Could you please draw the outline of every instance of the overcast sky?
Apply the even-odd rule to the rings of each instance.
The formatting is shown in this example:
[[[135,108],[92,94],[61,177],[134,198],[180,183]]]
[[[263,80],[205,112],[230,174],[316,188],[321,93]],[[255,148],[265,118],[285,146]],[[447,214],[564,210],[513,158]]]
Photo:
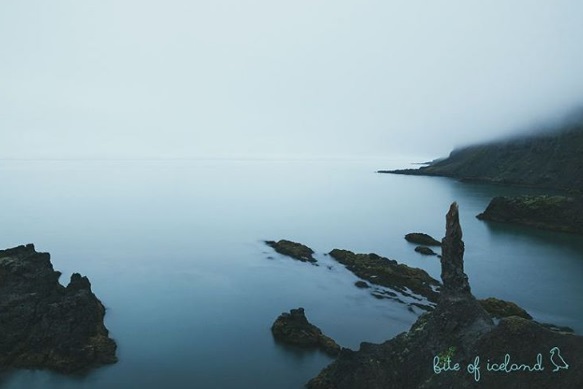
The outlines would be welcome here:
[[[387,156],[402,154],[444,156],[455,146],[499,136],[560,115],[583,103],[583,1],[489,0],[432,1],[262,0],[69,0],[5,0],[0,2],[0,158],[150,157],[251,156]]]

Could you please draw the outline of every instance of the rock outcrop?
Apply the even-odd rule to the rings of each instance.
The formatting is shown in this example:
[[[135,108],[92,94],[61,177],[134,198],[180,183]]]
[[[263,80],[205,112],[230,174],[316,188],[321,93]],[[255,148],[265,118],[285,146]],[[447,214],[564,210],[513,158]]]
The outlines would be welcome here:
[[[410,233],[405,235],[405,239],[409,242],[425,246],[440,246],[442,242],[440,242],[429,235],[424,233]]]
[[[343,350],[338,358],[307,384],[310,389],[374,389],[397,388],[403,389],[432,388],[468,388],[481,387],[520,388],[583,387],[583,370],[578,368],[583,364],[583,337],[553,332],[532,321],[515,316],[505,317],[495,324],[481,305],[473,296],[463,266],[464,245],[459,220],[457,205],[453,204],[446,217],[446,236],[443,240],[442,275],[443,284],[436,310],[421,316],[409,331],[381,344],[362,343],[359,351]],[[566,362],[562,365],[560,357]]]
[[[293,309],[288,313],[282,313],[274,322],[271,329],[273,335],[276,340],[287,344],[305,348],[317,348],[332,356],[336,356],[340,353],[341,347],[335,341],[323,334],[319,328],[309,322],[306,317],[302,307],[297,309]]]
[[[575,197],[560,196],[556,195],[553,196],[541,195],[539,196],[499,197],[493,198],[485,211],[476,217],[481,220],[517,224],[555,231],[583,234],[583,197],[579,196]]]
[[[414,250],[419,253],[423,255],[432,256],[436,256],[439,255],[432,250],[432,249],[426,246],[416,246]]]
[[[75,272],[66,288],[57,282],[61,274],[53,269],[49,254],[36,252],[33,244],[0,251],[0,367],[4,368],[13,367],[18,368],[49,369],[62,373],[69,373],[97,366],[116,362],[116,344],[108,335],[108,331],[103,323],[105,308],[92,292],[89,280]]]
[[[302,262],[309,262],[314,264],[318,261],[313,257],[314,252],[312,249],[302,244],[287,240],[282,239],[276,242],[274,241],[265,241],[266,244],[271,247],[277,252],[283,255],[293,258]]]
[[[428,273],[421,269],[410,267],[404,264],[399,264],[397,261],[382,257],[373,253],[367,254],[356,254],[347,250],[334,249],[328,254],[334,259],[345,266],[349,270],[357,276],[374,284],[389,288],[399,292],[406,296],[410,295],[409,291],[424,297],[431,302],[436,302],[439,295],[438,291],[441,285],[438,281],[432,278]]]
[[[478,300],[481,305],[492,317],[497,318],[504,318],[512,316],[516,316],[525,319],[530,320],[534,319],[527,311],[520,307],[516,304],[512,302],[502,300],[495,298],[491,297],[483,300]]]

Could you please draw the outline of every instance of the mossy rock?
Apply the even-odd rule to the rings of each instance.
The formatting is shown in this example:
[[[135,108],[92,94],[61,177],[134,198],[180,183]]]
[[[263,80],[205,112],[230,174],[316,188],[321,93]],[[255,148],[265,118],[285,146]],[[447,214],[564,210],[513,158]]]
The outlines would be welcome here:
[[[276,242],[274,241],[265,241],[266,244],[271,247],[277,252],[283,255],[288,256],[300,261],[305,262],[316,263],[317,261],[313,256],[314,252],[312,249],[302,244],[287,240],[282,239]]]

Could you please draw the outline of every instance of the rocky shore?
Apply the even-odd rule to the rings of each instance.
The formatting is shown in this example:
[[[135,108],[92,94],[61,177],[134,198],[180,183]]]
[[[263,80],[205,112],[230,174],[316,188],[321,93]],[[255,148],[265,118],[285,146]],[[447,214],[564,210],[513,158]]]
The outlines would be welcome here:
[[[560,196],[556,195],[553,196],[541,195],[539,196],[499,197],[492,199],[485,211],[477,216],[478,219],[490,221],[523,225],[549,230],[574,233],[583,234],[583,197],[579,196],[575,197]]]
[[[108,335],[108,331],[103,323],[105,308],[92,292],[89,280],[77,273],[72,274],[69,284],[65,287],[58,282],[61,273],[53,269],[49,253],[37,253],[33,245],[28,245],[0,251],[0,368],[12,368],[48,369],[63,373],[70,373],[102,365],[116,362],[116,344]]]
[[[481,304],[472,294],[468,278],[464,271],[463,255],[465,250],[457,206],[454,202],[446,217],[446,236],[442,242],[441,277],[443,282],[436,307],[432,312],[422,315],[409,331],[381,344],[362,343],[359,351],[343,349],[338,358],[307,384],[310,389],[334,389],[437,388],[470,388],[479,387],[522,388],[583,387],[583,370],[578,368],[583,362],[583,337],[552,331],[531,320],[522,317],[525,313],[515,307],[501,304],[494,299]],[[497,311],[496,315],[486,312],[484,306]],[[496,325],[491,316],[503,317]]]

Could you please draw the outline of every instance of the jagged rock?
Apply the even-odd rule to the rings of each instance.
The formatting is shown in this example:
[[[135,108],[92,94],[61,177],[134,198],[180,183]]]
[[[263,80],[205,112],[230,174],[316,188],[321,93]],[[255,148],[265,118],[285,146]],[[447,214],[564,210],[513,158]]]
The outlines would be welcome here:
[[[430,248],[426,246],[417,246],[415,249],[415,251],[421,254],[431,256],[437,256],[438,254],[436,253]]]
[[[538,196],[500,197],[493,198],[484,212],[476,216],[478,219],[483,220],[524,225],[549,230],[583,234],[583,197],[550,196],[544,195]]]
[[[277,252],[303,262],[307,262],[316,263],[317,261],[313,256],[314,252],[312,249],[302,244],[283,239],[276,242],[274,241],[265,241],[266,244],[271,247]]]
[[[526,312],[527,311],[512,302],[506,301],[491,297],[483,300],[477,300],[481,305],[492,317],[499,318],[503,318],[513,316],[517,316],[528,320],[532,320],[532,316]]]
[[[58,283],[61,273],[53,270],[49,254],[36,252],[33,244],[0,251],[0,367],[33,368],[46,368],[65,374],[92,367],[116,362],[116,343],[108,337],[108,331],[103,323],[105,308],[92,292],[89,280],[74,272],[67,288]]]
[[[463,269],[463,255],[464,249],[457,207],[453,203],[446,218],[446,237],[443,242],[442,273],[443,287],[435,310],[420,316],[409,331],[381,344],[362,343],[358,351],[343,350],[338,358],[307,384],[309,389],[374,389],[397,388],[402,389],[433,388],[496,388],[574,388],[583,387],[583,370],[578,368],[583,362],[583,337],[553,332],[532,321],[513,316],[501,319],[496,325],[471,293],[468,281]],[[522,364],[535,370],[537,364],[545,369],[541,371],[503,371],[504,368],[518,370]],[[560,364],[559,353],[571,367],[567,369],[555,369]],[[477,361],[479,369],[471,369]],[[508,363],[501,367],[507,358]]]
[[[387,258],[381,257],[373,253],[367,254],[356,254],[347,250],[334,249],[328,254],[334,259],[343,265],[357,276],[374,284],[390,288],[406,294],[408,289],[413,292],[424,297],[433,302],[437,301],[440,284],[437,280],[433,279],[428,273],[421,269],[410,267]]]
[[[275,339],[284,343],[305,348],[318,348],[332,356],[336,356],[341,352],[341,347],[332,339],[324,335],[319,328],[309,322],[306,317],[303,308],[291,309],[289,313],[282,313],[273,324],[271,329]]]
[[[405,239],[409,242],[425,246],[441,246],[441,242],[440,242],[429,235],[424,233],[410,233],[405,235]]]

